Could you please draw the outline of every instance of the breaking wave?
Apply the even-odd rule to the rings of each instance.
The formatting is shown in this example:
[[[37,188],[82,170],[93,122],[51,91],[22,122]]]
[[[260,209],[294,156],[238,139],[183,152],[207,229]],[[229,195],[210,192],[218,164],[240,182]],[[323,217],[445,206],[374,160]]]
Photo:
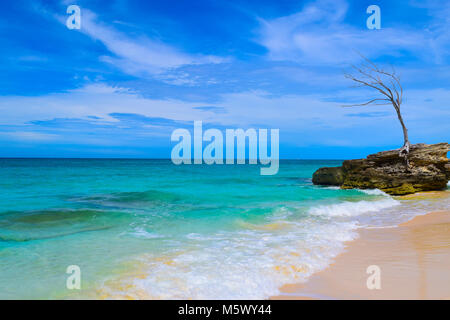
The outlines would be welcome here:
[[[333,217],[340,216],[358,216],[364,214],[370,213],[374,213],[381,210],[400,205],[400,202],[391,198],[386,198],[379,200],[371,201],[365,200],[354,202],[347,201],[342,203],[326,205],[322,205],[315,207],[309,209],[308,213],[312,215],[317,215]]]

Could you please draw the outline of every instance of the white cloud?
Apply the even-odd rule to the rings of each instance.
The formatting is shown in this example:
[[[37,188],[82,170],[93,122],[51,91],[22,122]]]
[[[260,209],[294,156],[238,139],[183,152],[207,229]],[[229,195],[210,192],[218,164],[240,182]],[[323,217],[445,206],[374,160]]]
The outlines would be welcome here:
[[[450,54],[450,31],[449,27],[450,23],[450,2],[447,0],[423,0],[417,1],[411,1],[411,5],[416,6],[428,11],[429,16],[433,17],[433,20],[425,31],[428,36],[427,46],[431,51],[436,63],[440,64],[446,62],[444,61]]]
[[[218,64],[229,60],[218,56],[185,53],[174,47],[149,38],[145,36],[130,36],[120,32],[114,28],[99,22],[95,13],[83,8],[82,13],[81,27],[80,31],[88,35],[93,39],[102,42],[111,53],[111,55],[100,57],[100,60],[112,64],[129,74],[138,75],[152,74],[150,75],[160,74],[168,70],[180,67],[185,65],[208,64]],[[56,17],[59,21],[65,24],[65,17]]]
[[[1,126],[8,132],[12,131],[10,127],[24,126],[18,131],[33,132],[33,125],[28,123],[33,120],[70,119],[86,119],[95,127],[96,123],[102,126],[106,125],[119,128],[120,124],[117,119],[108,115],[112,113],[137,114],[149,117],[158,117],[188,122],[198,120],[231,128],[241,127],[246,128],[250,127],[263,128],[268,127],[280,129],[283,141],[288,141],[295,145],[310,144],[322,144],[340,141],[340,145],[345,144],[380,144],[401,141],[401,130],[391,106],[379,106],[355,108],[340,108],[340,102],[323,95],[296,95],[274,96],[262,91],[251,91],[222,95],[221,100],[215,104],[227,111],[223,113],[217,113],[198,110],[198,106],[207,105],[206,101],[189,102],[172,99],[166,100],[145,98],[125,88],[116,88],[98,84],[92,85],[62,93],[33,97],[16,97],[6,96],[0,97]],[[449,126],[448,122],[450,106],[450,90],[408,90],[408,101],[403,108],[406,123],[410,128],[410,133],[414,142],[428,142],[432,139],[444,139],[448,134]],[[140,134],[164,137],[164,132],[150,126],[147,133],[140,130]],[[24,139],[50,139],[55,137],[49,136],[34,136],[30,133],[20,133],[18,136]],[[366,116],[348,116],[348,114],[378,114],[385,113],[382,118]],[[361,97],[365,93],[358,91],[346,92],[345,96]],[[47,127],[45,134],[53,134],[52,127]],[[129,131],[129,136],[120,139],[133,139],[133,131]],[[54,131],[63,136],[65,131]],[[87,130],[85,125],[79,130]],[[117,138],[110,136],[111,142]],[[81,136],[87,132],[79,132]]]
[[[0,132],[0,137],[6,138],[10,140],[25,141],[33,142],[54,141],[59,139],[61,137],[57,136],[59,135],[46,133],[29,131],[3,131],[5,132]]]
[[[191,103],[174,100],[147,99],[126,88],[113,87],[102,84],[90,84],[81,88],[72,90],[62,93],[53,93],[48,95],[32,97],[28,96],[6,96],[0,97],[0,110],[2,117],[0,120],[0,125],[12,125],[23,124],[33,120],[47,120],[57,118],[84,118],[88,116],[95,116],[100,117],[112,122],[117,121],[107,115],[110,113],[116,112],[127,113],[135,113],[149,116],[170,118],[180,120],[190,118],[189,114],[201,116],[201,111],[195,110],[190,113],[190,109]]]
[[[381,54],[397,55],[405,51],[410,51],[425,59],[429,59],[429,52],[425,50],[424,43],[432,43],[433,57],[436,60],[441,53],[441,47],[448,37],[448,32],[443,33],[437,27],[426,31],[407,28],[387,28],[383,27],[379,30],[368,30],[365,25],[365,20],[361,21],[360,27],[350,25],[344,21],[348,8],[347,2],[343,0],[318,0],[305,6],[302,11],[291,15],[269,20],[260,19],[259,42],[269,50],[269,58],[276,60],[289,60],[309,64],[337,64],[348,63],[360,59],[355,50],[369,57],[375,57]],[[441,27],[442,22],[438,22]]]

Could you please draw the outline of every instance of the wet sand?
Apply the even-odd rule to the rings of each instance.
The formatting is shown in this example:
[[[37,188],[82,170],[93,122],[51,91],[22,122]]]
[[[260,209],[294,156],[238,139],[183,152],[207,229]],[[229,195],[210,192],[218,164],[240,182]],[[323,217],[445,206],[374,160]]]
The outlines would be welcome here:
[[[416,217],[408,222],[393,228],[361,229],[359,239],[348,243],[346,251],[337,257],[332,265],[323,271],[314,275],[304,284],[285,285],[281,289],[282,294],[271,299],[450,299],[450,209],[445,211],[435,212]],[[380,271],[380,289],[368,289],[366,282],[371,275],[366,272],[370,265],[378,266]]]

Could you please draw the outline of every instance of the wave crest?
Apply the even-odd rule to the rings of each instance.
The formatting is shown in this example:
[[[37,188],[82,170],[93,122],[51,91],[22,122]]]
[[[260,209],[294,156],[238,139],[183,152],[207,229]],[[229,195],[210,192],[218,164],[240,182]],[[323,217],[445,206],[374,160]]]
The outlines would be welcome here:
[[[391,198],[387,198],[382,200],[372,201],[367,201],[365,200],[356,202],[352,202],[348,201],[338,204],[324,205],[313,207],[308,210],[308,213],[312,215],[331,216],[331,217],[338,216],[356,216],[367,213],[375,212],[395,206],[400,205],[400,202]]]

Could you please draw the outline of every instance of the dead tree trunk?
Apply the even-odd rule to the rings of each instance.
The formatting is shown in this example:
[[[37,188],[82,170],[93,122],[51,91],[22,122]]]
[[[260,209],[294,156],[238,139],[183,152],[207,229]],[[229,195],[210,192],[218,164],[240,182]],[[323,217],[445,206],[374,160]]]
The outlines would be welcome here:
[[[399,156],[404,158],[408,170],[409,168],[409,162],[408,157],[410,150],[410,143],[407,129],[402,116],[400,108],[402,103],[403,89],[401,85],[399,77],[396,74],[394,69],[392,72],[387,72],[381,69],[367,58],[363,57],[366,62],[359,67],[353,66],[359,76],[354,76],[351,74],[346,74],[345,77],[355,82],[357,87],[367,87],[375,90],[380,94],[379,97],[372,99],[367,102],[360,104],[347,105],[346,107],[356,106],[377,105],[392,105],[395,110],[403,131],[404,142],[403,146],[399,149]]]
[[[398,118],[402,127],[403,132],[404,142],[403,146],[399,149],[399,156],[404,158],[406,163],[407,168],[409,169],[409,161],[408,157],[410,149],[410,143],[408,135],[408,131],[404,123],[403,118],[400,111],[400,107],[398,106],[393,102],[397,115]]]

